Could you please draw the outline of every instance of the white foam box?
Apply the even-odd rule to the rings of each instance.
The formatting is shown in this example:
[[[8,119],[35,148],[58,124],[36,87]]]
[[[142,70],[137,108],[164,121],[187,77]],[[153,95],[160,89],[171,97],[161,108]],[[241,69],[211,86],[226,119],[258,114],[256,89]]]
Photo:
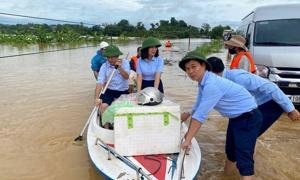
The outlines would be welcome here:
[[[180,114],[180,105],[170,101],[171,100],[164,100],[161,104],[153,106],[142,106],[138,105],[131,107],[122,108],[118,110],[114,117],[114,133],[115,151],[124,156],[128,156],[145,155],[155,154],[176,153],[180,151],[180,133],[181,129]]]

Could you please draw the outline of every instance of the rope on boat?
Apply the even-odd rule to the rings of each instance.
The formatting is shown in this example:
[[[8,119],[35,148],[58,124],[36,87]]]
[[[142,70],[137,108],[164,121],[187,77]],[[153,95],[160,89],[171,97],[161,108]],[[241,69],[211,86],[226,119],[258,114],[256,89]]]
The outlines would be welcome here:
[[[172,159],[173,158],[167,158],[168,161],[169,159],[172,163],[173,164],[169,167],[168,174],[171,172],[171,174],[172,180],[174,175],[176,168],[177,170],[177,162],[179,154],[180,153],[177,153],[173,155],[176,156]]]
[[[147,156],[145,156],[144,159],[152,160],[158,163],[158,168],[153,172],[149,172],[151,173],[147,175],[154,175],[160,170],[161,166],[161,162],[158,160],[153,157],[155,156],[149,155]],[[152,157],[154,158],[151,158]]]

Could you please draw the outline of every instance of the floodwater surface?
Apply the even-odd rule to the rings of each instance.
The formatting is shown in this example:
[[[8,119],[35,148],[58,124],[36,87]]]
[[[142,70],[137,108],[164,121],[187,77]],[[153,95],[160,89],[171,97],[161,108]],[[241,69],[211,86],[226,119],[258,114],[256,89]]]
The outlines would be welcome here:
[[[7,180],[19,179],[28,180],[55,180],[59,179],[66,180],[90,180],[103,179],[93,167],[89,159],[85,141],[77,143],[73,140],[80,132],[93,108],[95,81],[90,66],[90,59],[95,53],[96,47],[86,48],[7,58],[0,58],[0,179]],[[292,122],[284,114],[257,142],[255,161],[255,179],[276,179],[280,180],[295,179],[300,179],[300,122]],[[222,117],[214,110],[196,136],[202,152],[202,161],[198,179],[239,179],[238,173],[228,177],[222,173],[225,160],[224,147],[227,124],[227,119]],[[166,95],[171,99],[181,104],[183,110],[189,110],[195,100],[197,89],[197,83],[191,81],[178,67],[177,62],[187,50],[188,39],[174,41],[175,52],[170,52],[163,47],[159,48],[161,56],[169,60],[170,64],[166,65],[162,77],[164,83]],[[7,46],[0,46],[0,56],[36,51],[38,47],[32,47],[21,51]],[[120,45],[124,58],[128,52],[133,56],[137,47],[142,42],[133,42]],[[206,42],[206,40],[196,39],[191,42],[191,49]],[[225,58],[224,52],[215,55]]]

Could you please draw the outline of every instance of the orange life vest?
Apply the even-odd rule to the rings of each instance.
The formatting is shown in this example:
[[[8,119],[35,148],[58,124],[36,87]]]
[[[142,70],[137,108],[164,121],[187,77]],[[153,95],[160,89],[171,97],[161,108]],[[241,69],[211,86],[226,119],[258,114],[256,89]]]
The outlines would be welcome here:
[[[168,41],[165,43],[165,47],[171,47],[171,43],[172,42]]]
[[[136,56],[132,56],[131,58],[131,62],[132,60],[134,62],[134,66],[135,70],[137,67],[138,59],[137,54]]]
[[[252,56],[249,51],[242,51],[240,52],[236,55],[234,57],[231,63],[230,68],[231,69],[235,69],[239,68],[239,64],[241,59],[244,55],[246,56],[250,64],[250,71],[251,73],[255,73],[256,71],[254,60]]]

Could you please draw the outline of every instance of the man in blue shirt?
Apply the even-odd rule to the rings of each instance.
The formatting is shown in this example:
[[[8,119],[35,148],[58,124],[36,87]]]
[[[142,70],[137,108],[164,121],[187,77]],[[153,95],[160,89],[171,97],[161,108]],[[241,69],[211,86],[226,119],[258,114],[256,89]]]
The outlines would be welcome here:
[[[289,118],[294,121],[300,119],[300,113],[296,110],[294,106],[290,100],[279,88],[276,84],[261,77],[240,69],[226,70],[222,60],[216,57],[211,57],[207,59],[210,64],[212,68],[212,72],[213,72],[220,76],[230,80],[242,86],[248,90],[255,98],[259,108],[263,116],[263,122],[260,133],[259,135],[263,134],[277,119],[281,116],[283,112],[286,112]]]
[[[100,69],[102,65],[103,64],[105,63],[107,59],[103,56],[103,52],[104,52],[106,47],[109,45],[108,43],[103,41],[103,42],[100,43],[100,48],[97,52],[97,53],[91,60],[91,68],[93,71],[95,79],[97,80],[98,74]]]
[[[130,69],[130,66],[128,60],[124,59],[122,60],[117,58],[123,54],[119,49],[118,47],[113,45],[109,45],[106,49],[106,51],[102,54],[109,59],[102,65],[100,70],[99,73],[95,91],[95,106],[100,106],[100,110],[102,114],[106,109],[115,99],[120,97],[123,94],[128,94],[128,87],[129,89],[128,81]],[[104,94],[101,95],[99,100],[99,97],[102,87],[103,89],[106,83],[109,83],[107,89]],[[116,70],[111,79],[110,82],[107,82],[110,76],[115,69],[117,69]]]
[[[189,147],[192,139],[198,131],[212,109],[216,110],[223,116],[229,117],[229,121],[226,140],[226,151],[227,159],[231,162],[236,162],[242,179],[251,179],[254,172],[254,164],[253,155],[257,138],[262,122],[262,116],[257,107],[255,100],[245,88],[228,80],[215,75],[214,73],[210,72],[211,68],[205,57],[200,54],[196,51],[188,52],[179,63],[179,67],[186,72],[191,79],[198,82],[199,90],[196,103],[193,107],[193,113],[183,113],[181,118],[184,122],[190,115],[192,117],[188,131],[185,135],[185,140],[181,146],[184,150]],[[227,171],[226,165],[224,170]]]
[[[263,121],[258,137],[262,134],[281,116],[283,112],[287,112],[288,117],[292,120],[295,121],[300,119],[300,113],[295,108],[292,103],[286,95],[279,89],[277,85],[265,79],[241,69],[226,70],[222,60],[216,57],[211,57],[206,60],[211,64],[212,72],[218,75],[234,82],[242,86],[248,90],[252,94],[256,100],[258,107],[262,114]],[[227,162],[227,167],[228,171],[232,171],[235,165],[231,162]]]

